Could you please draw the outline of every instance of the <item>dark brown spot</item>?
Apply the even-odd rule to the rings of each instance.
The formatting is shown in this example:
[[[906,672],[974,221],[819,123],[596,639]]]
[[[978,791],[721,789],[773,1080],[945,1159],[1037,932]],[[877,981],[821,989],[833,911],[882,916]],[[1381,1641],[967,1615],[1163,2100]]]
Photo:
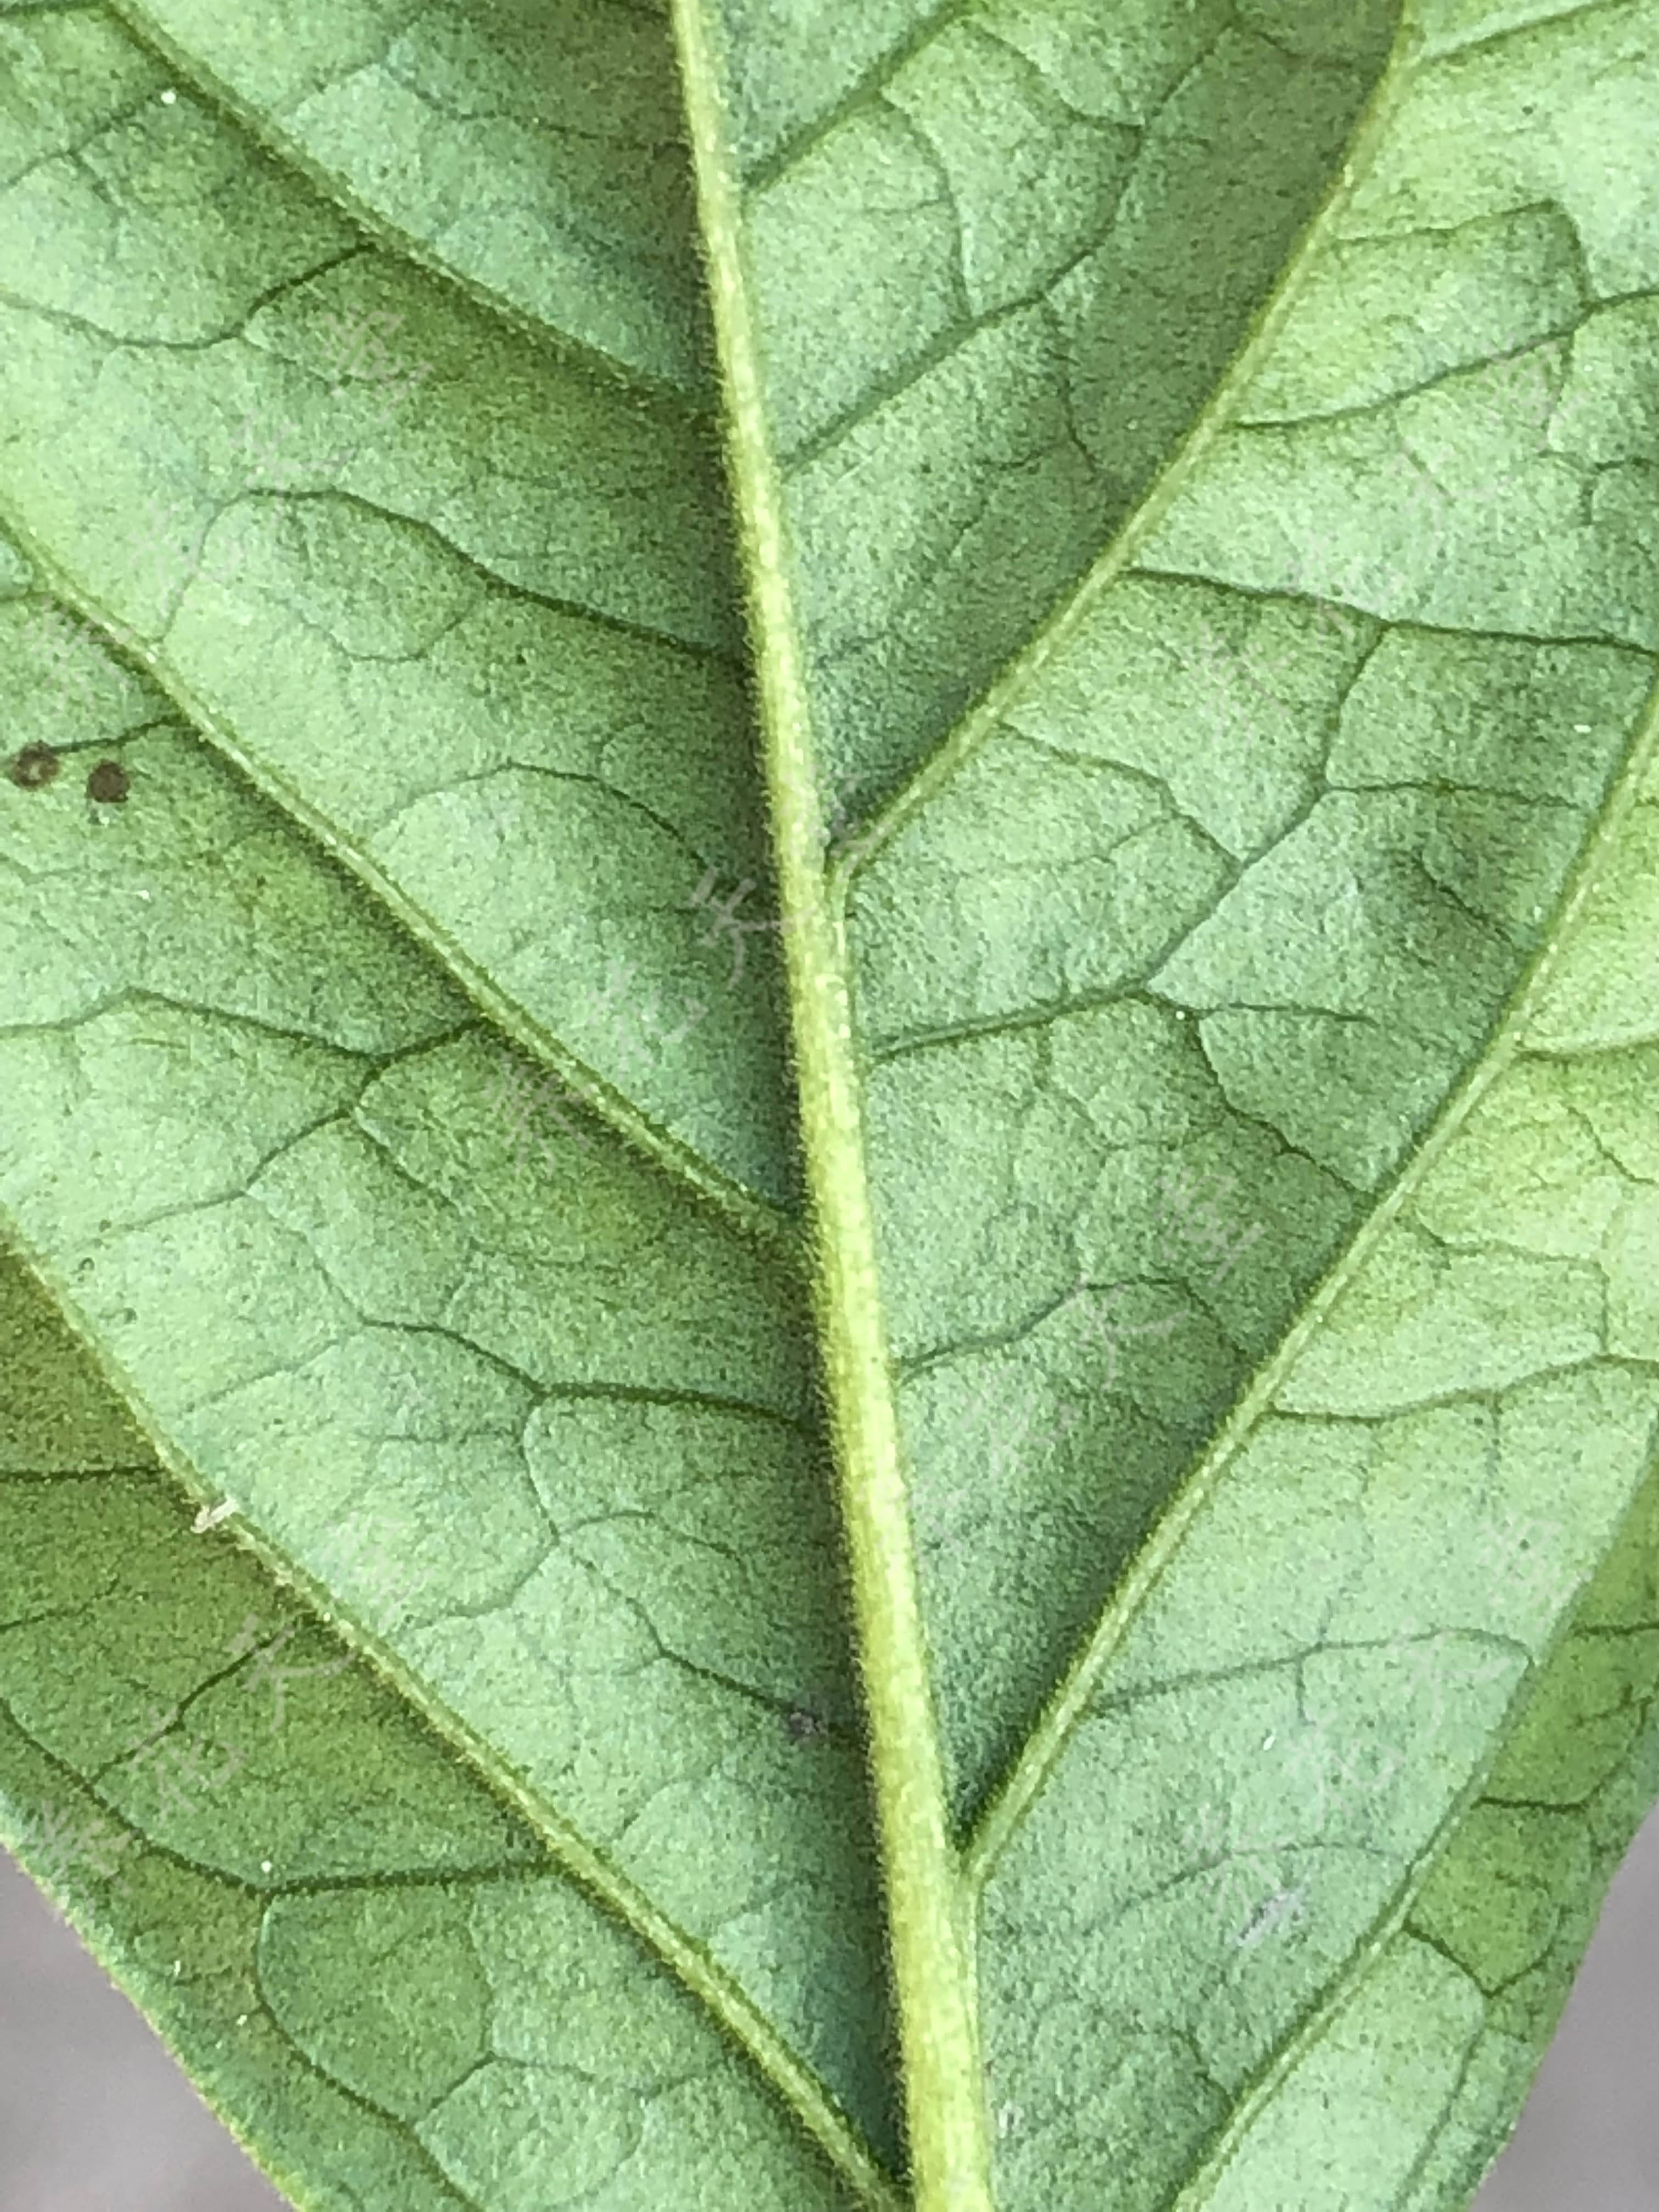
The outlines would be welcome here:
[[[9,765],[8,773],[13,783],[24,789],[40,789],[49,784],[58,773],[60,763],[58,754],[51,746],[44,744],[33,744],[25,747],[16,754]]]
[[[122,804],[127,799],[130,788],[130,777],[125,767],[118,761],[105,760],[96,764],[88,775],[87,787],[88,798],[103,804]]]

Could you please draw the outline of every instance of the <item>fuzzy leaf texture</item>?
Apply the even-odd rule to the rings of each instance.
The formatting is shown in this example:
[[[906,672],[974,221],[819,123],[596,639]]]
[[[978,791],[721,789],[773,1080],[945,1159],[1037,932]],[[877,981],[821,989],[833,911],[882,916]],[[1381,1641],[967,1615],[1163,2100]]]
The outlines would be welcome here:
[[[1453,2212],[1513,2124],[1617,1862],[1659,1785],[1659,0],[422,0],[0,2],[0,1830],[281,2186],[306,2212]]]

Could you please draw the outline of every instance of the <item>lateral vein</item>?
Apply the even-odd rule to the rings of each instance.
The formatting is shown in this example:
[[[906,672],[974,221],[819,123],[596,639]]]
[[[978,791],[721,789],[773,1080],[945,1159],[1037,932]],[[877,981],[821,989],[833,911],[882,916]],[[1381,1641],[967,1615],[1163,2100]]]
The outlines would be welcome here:
[[[505,1759],[389,1645],[362,1626],[317,1577],[261,1527],[238,1515],[234,1540],[280,1589],[292,1589],[323,1628],[362,1659],[397,1698],[428,1726],[451,1758],[524,1821],[546,1851],[550,1866],[568,1880],[662,1964],[787,2107],[842,2179],[874,2212],[903,2212],[898,2191],[857,2128],[767,2016],[701,1941],[669,1916],[574,1822]],[[0,1213],[0,1257],[11,1256],[26,1269],[74,1332],[104,1382],[120,1398],[166,1480],[196,1505],[210,1502],[210,1486],[101,1340],[87,1331],[78,1310],[52,1269]],[[98,1777],[75,1772],[76,1784],[104,1802]]]
[[[836,890],[844,897],[854,874],[867,866],[913,813],[925,807],[993,733],[1011,704],[1075,633],[1097,601],[1133,564],[1224,426],[1289,313],[1316,258],[1317,246],[1364,167],[1412,75],[1417,52],[1413,10],[1407,6],[1396,44],[1326,199],[1286,263],[1284,275],[1192,430],[1095,562],[959,720],[875,814],[836,870]]]
[[[659,1170],[719,1212],[752,1243],[799,1265],[800,1248],[798,1225],[782,1208],[727,1176],[640,1108],[597,1068],[592,1067],[514,998],[337,823],[313,805],[286,777],[249,750],[223,720],[209,709],[164,656],[112,615],[57,562],[18,518],[0,506],[0,526],[29,560],[42,592],[96,628],[105,648],[168,700],[180,726],[240,776],[359,882],[465,993],[496,1029],[539,1063],[552,1068],[603,1127],[650,1160]]]
[[[1659,756],[1659,689],[1656,684],[1618,779],[1578,859],[1540,949],[1512,995],[1502,1020],[1431,1132],[1346,1246],[1201,1457],[1123,1579],[990,1802],[967,1849],[968,1880],[975,1897],[988,1882],[999,1857],[1046,1786],[1114,1655],[1119,1650],[1237,1451],[1250,1436],[1310,1341],[1460,1129],[1507,1067],[1525,1050],[1525,1032],[1583,908],[1601,878],[1615,843]]]

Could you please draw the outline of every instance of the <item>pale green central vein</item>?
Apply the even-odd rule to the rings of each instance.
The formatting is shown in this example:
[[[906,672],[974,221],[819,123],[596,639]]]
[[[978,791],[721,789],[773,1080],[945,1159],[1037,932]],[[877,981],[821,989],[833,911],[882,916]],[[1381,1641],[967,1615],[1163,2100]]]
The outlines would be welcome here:
[[[720,102],[699,0],[673,0],[729,422],[730,459],[744,538],[787,958],[804,1151],[815,1245],[815,1286],[848,1547],[902,2056],[911,2175],[918,2212],[992,2212],[989,2151],[975,1996],[958,1862],[949,1832],[943,1766],[901,1463],[893,1384],[881,1315],[872,1211],[866,1169],[845,951],[823,866],[827,842],[819,803],[800,647],[787,577],[779,474],[766,432],[757,355],[744,275],[737,188],[723,138]]]

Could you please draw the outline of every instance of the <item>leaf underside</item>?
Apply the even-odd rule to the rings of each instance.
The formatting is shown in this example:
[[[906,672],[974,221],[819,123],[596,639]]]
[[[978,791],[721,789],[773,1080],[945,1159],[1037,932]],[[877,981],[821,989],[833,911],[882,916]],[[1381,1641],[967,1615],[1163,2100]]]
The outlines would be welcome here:
[[[887,0],[556,3],[0,5],[0,1828],[283,2189],[304,2207],[897,2207],[938,2212],[1446,2212],[1466,2203],[1517,2112],[1620,1853],[1659,1788],[1659,7],[1650,0]],[[918,1972],[893,1775],[938,1776],[943,1889],[972,1932],[965,2174],[933,2163],[922,2031],[949,1978]],[[878,1590],[919,1591],[922,1736],[890,1720]],[[836,1285],[851,1278],[880,1357],[848,1381]],[[887,1409],[905,1485],[896,1524],[864,1444]],[[397,395],[340,335],[367,330],[419,379]],[[877,1261],[863,1273],[837,1243],[848,1174]],[[814,1084],[842,1054],[853,1103],[838,1123]]]

